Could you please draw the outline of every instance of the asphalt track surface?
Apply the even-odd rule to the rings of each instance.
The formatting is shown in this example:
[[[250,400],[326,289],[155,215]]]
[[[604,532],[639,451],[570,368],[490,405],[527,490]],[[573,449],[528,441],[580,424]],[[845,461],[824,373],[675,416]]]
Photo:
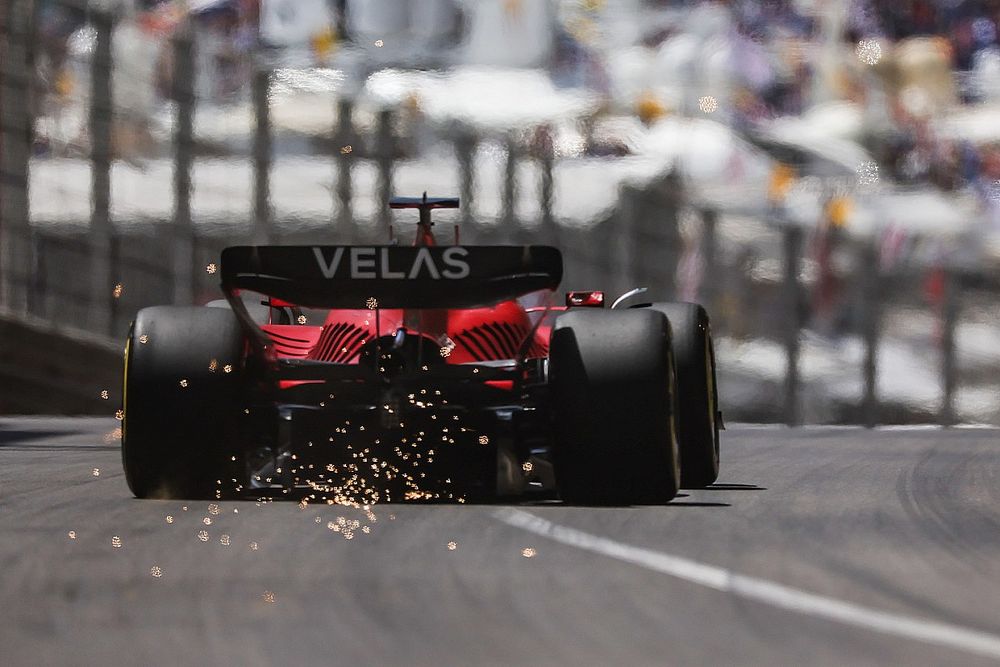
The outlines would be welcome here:
[[[1000,430],[904,430],[734,428],[723,434],[724,469],[717,488],[687,492],[668,506],[602,509],[548,505],[390,505],[373,507],[374,519],[358,509],[280,502],[224,501],[213,515],[207,502],[141,501],[131,498],[121,473],[117,443],[104,437],[117,422],[100,419],[0,418],[0,665],[183,664],[476,665],[480,664],[671,665],[701,664],[966,665],[1000,664]]]

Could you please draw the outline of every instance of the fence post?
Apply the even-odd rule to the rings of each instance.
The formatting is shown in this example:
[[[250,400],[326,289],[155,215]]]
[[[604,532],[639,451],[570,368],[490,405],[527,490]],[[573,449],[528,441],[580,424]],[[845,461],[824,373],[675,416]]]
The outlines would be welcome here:
[[[871,429],[879,422],[879,403],[877,393],[877,355],[879,339],[880,281],[877,250],[874,242],[866,242],[862,252],[862,291],[861,328],[864,346],[863,375],[864,386],[863,409],[864,426]]]
[[[252,83],[252,95],[255,118],[255,128],[253,138],[254,206],[253,216],[254,220],[253,241],[259,245],[271,242],[273,232],[271,215],[270,178],[272,159],[272,140],[269,98],[271,75],[270,69],[259,62],[255,66]]]
[[[517,190],[516,186],[517,152],[517,147],[513,136],[508,133],[505,137],[506,156],[502,195],[501,220],[501,228],[502,238],[510,238],[515,233],[516,217],[516,204]]]
[[[353,100],[346,98],[340,98],[337,103],[338,117],[337,121],[336,140],[337,151],[335,157],[337,164],[337,173],[336,194],[339,204],[339,212],[337,223],[343,241],[350,242],[356,238],[356,234],[353,216],[352,199],[353,194],[352,181],[352,161],[354,135],[353,122]]]
[[[717,223],[718,217],[716,211],[709,209],[703,209],[702,214],[701,250],[703,261],[702,296],[705,307],[712,317],[718,312],[718,300],[720,276],[717,253]]]
[[[956,284],[958,279],[953,269],[946,269],[944,275],[943,316],[941,342],[942,350],[942,402],[939,423],[944,426],[953,426],[957,421],[954,400],[955,391],[957,386],[957,372],[955,331],[959,313],[958,292]]]
[[[461,225],[467,229],[466,233],[471,230],[474,220],[473,210],[475,201],[475,174],[474,157],[477,143],[475,134],[471,129],[461,126],[455,133],[455,138],[453,144],[459,169],[460,181]]]
[[[91,190],[90,251],[91,293],[93,300],[89,307],[89,328],[96,332],[111,333],[113,325],[112,318],[113,287],[115,282],[110,261],[110,251],[112,228],[110,204],[111,191],[112,135],[113,130],[112,49],[113,17],[108,12],[92,12],[91,19],[96,38],[91,58],[91,104],[89,118],[89,128],[91,143]]]
[[[29,162],[33,137],[33,120],[32,116],[33,84],[34,0],[8,0],[0,11],[0,102],[0,303],[16,312],[25,312],[28,306],[28,273],[30,264],[28,239],[30,222],[29,201]]]
[[[680,210],[687,198],[679,171],[674,169],[657,182],[654,188],[643,190],[642,207],[638,209],[632,232],[633,256],[636,266],[647,267],[648,280],[671,299],[676,299],[679,291],[677,279],[682,243],[679,221]],[[646,258],[657,245],[662,251],[652,255],[658,259],[650,263]],[[643,279],[642,273],[637,273],[636,278]]]
[[[48,317],[47,298],[47,276],[45,239],[41,232],[33,231],[30,237],[32,262],[31,275],[31,291],[29,295],[28,312],[42,318]]]
[[[193,231],[191,205],[191,173],[193,162],[193,117],[195,101],[195,78],[196,74],[193,31],[189,22],[185,23],[175,35],[172,44],[174,61],[173,84],[173,96],[176,104],[175,129],[173,140],[174,160],[173,184],[174,188],[173,253],[173,300],[175,304],[192,304],[194,299],[193,264]]]
[[[392,130],[392,112],[386,108],[378,113],[375,148],[378,171],[378,192],[377,196],[378,212],[378,222],[381,229],[386,230],[391,221],[390,211],[388,204],[392,194],[392,170],[395,151],[395,143]]]
[[[541,218],[541,226],[552,243],[557,242],[558,230],[555,223],[552,206],[554,187],[554,149],[551,128],[547,125],[543,125],[536,131],[535,148],[538,156],[540,171],[540,178],[539,191]]]
[[[638,274],[637,259],[637,236],[639,232],[640,212],[642,193],[628,185],[619,186],[617,214],[601,226],[606,228],[607,240],[614,258],[609,268],[613,273],[611,284],[613,288],[612,300],[629,290],[638,287],[656,288],[658,285],[643,283],[643,276]]]
[[[785,348],[787,364],[784,388],[784,400],[783,411],[785,424],[789,426],[797,426],[801,424],[801,417],[799,405],[800,378],[799,373],[800,339],[800,292],[799,281],[802,244],[802,229],[787,223],[783,230],[784,238],[784,285],[783,289],[785,336]]]
[[[115,288],[109,287],[113,294],[113,298],[110,301],[110,308],[108,318],[108,334],[112,336],[116,336],[118,320],[120,312],[120,295],[116,286]],[[122,266],[121,255],[121,236],[117,234],[113,234],[109,239],[109,266],[118,267]]]

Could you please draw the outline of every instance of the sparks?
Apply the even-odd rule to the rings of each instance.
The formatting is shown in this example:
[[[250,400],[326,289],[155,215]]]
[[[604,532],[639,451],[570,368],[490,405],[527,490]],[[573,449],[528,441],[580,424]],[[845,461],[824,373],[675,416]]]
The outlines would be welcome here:
[[[867,161],[860,164],[857,168],[857,176],[859,185],[864,186],[871,186],[879,183],[879,173],[878,164],[873,161]]]
[[[863,63],[870,66],[874,66],[880,61],[882,54],[881,46],[877,40],[873,39],[865,39],[858,42],[856,49],[856,54],[859,60]]]
[[[718,108],[718,102],[714,96],[704,96],[699,98],[699,108],[703,113],[710,114],[715,112]]]

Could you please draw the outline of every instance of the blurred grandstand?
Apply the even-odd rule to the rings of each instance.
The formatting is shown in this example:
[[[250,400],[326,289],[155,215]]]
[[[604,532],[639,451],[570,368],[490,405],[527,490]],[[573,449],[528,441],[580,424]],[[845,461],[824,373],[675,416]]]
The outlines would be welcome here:
[[[26,264],[5,261],[6,305],[119,336],[135,307],[213,298],[215,277],[205,271],[221,247],[235,241],[353,241],[382,238],[390,194],[461,194],[464,208],[453,216],[470,240],[557,242],[567,253],[569,288],[650,286],[658,296],[704,300],[715,317],[726,416],[755,422],[1000,422],[1000,285],[995,278],[1000,253],[1000,2],[993,0],[792,0],[711,2],[632,0],[199,0],[9,0],[4,20],[7,50],[24,48],[32,70],[30,85],[19,89],[13,64],[2,68],[5,129],[20,106],[30,119],[30,156],[20,167],[10,146],[25,137],[4,129],[5,173],[24,173],[29,194],[19,209],[8,178],[0,234],[25,240]],[[32,20],[15,21],[20,6]]]

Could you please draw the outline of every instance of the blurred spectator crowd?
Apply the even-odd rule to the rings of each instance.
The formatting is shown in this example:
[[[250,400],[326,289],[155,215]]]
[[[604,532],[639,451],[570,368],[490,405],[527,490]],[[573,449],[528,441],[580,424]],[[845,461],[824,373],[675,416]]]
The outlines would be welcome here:
[[[633,90],[616,80],[630,67],[613,65],[623,51],[636,48],[674,60],[671,42],[681,33],[719,38],[727,56],[725,83],[700,108],[740,130],[750,130],[775,118],[806,115],[815,105],[833,101],[849,102],[863,111],[863,123],[847,132],[877,160],[883,178],[905,185],[930,185],[947,192],[971,186],[987,197],[996,197],[1000,178],[1000,135],[992,105],[1000,101],[1000,0],[737,0],[723,1],[633,0],[486,0],[480,3],[446,0],[399,3],[403,17],[349,0],[129,0],[110,4],[118,20],[115,42],[115,94],[121,117],[134,126],[132,143],[142,144],[145,120],[170,97],[172,65],[169,38],[189,18],[197,37],[198,99],[221,103],[246,98],[257,53],[304,48],[312,55],[305,66],[324,66],[340,44],[366,44],[381,20],[393,25],[408,22],[412,32],[433,36],[422,56],[409,53],[414,70],[442,64],[428,55],[476,30],[478,24],[513,19],[542,24],[552,48],[540,48],[537,68],[547,70],[557,86],[586,88],[607,100],[600,111],[627,109],[648,125],[668,113],[697,114],[697,109],[649,91],[678,74],[668,66]],[[68,121],[64,108],[86,96],[86,56],[94,38],[87,24],[87,3],[37,0],[37,64],[41,95],[37,96],[38,153],[71,151],[74,145],[85,147],[85,123]],[[988,108],[994,113],[958,125],[942,122],[957,111]],[[629,38],[612,37],[611,25],[624,19],[632,24]],[[297,22],[306,25],[298,45],[288,38]],[[628,151],[611,141],[615,156]],[[316,25],[316,16],[325,17],[329,25]],[[474,58],[478,49],[470,48],[464,57]],[[496,16],[483,8],[497,4]]]

